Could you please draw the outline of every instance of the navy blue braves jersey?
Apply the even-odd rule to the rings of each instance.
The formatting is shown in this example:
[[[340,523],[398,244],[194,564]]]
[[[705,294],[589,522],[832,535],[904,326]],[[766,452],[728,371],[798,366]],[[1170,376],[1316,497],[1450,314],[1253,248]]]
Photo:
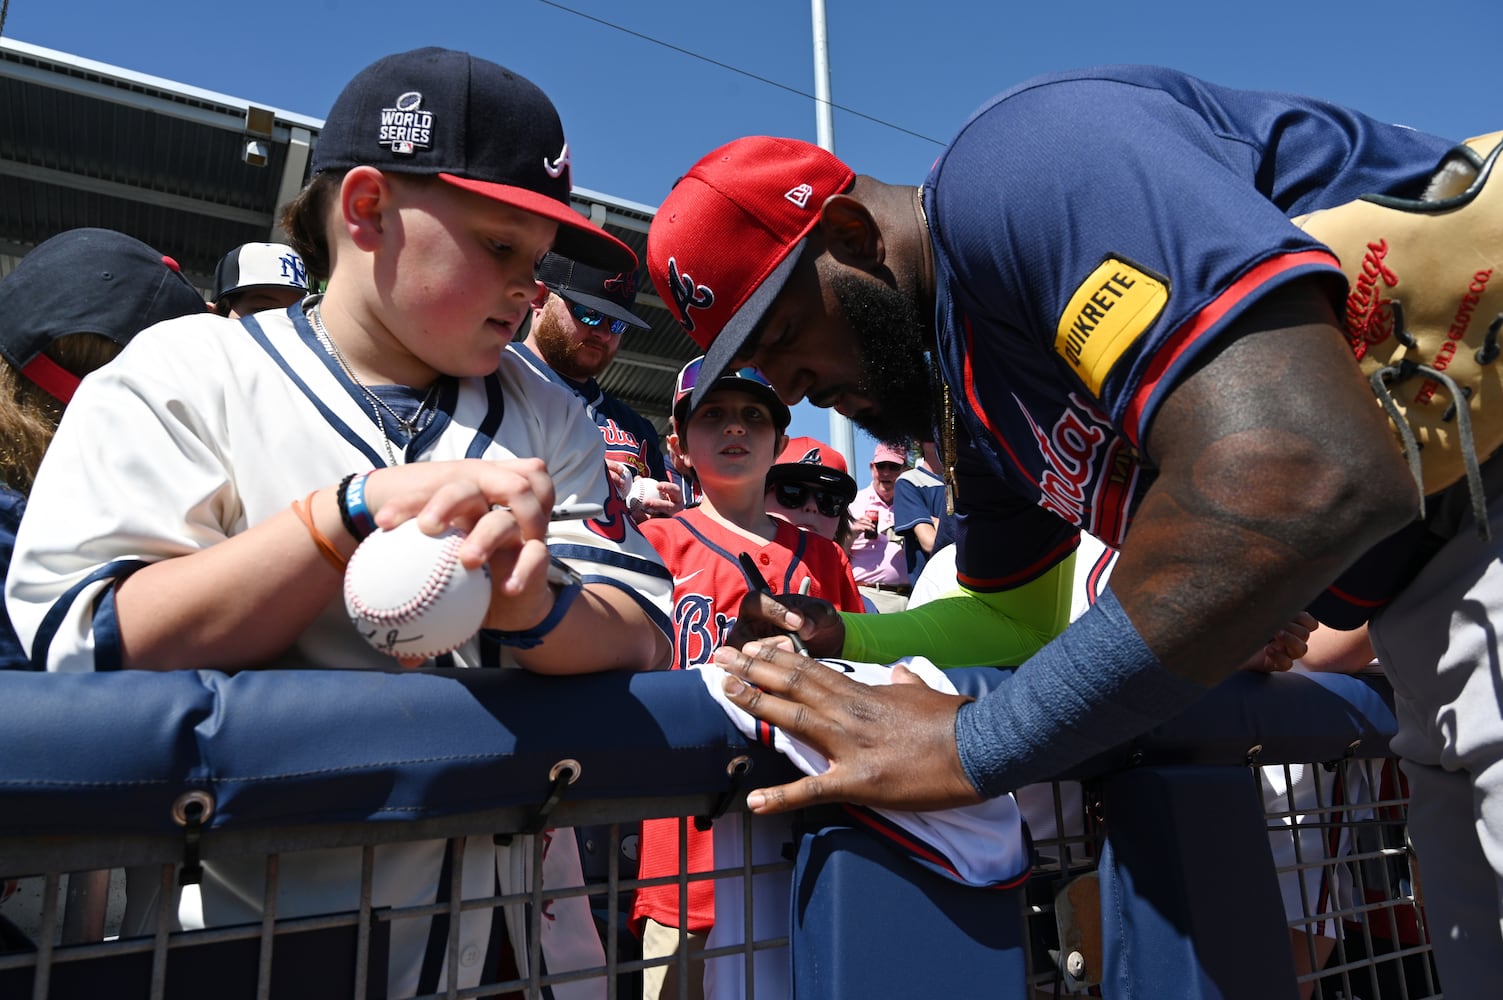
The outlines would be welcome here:
[[[588,413],[600,429],[605,443],[607,461],[622,463],[631,469],[633,475],[663,481],[669,479],[661,449],[658,432],[652,423],[625,403],[603,390],[595,379],[580,383],[558,374],[540,357],[518,340],[508,347],[519,356],[540,376],[572,392],[582,400]]]
[[[1117,547],[1154,472],[1142,444],[1162,399],[1249,304],[1301,275],[1326,275],[1337,310],[1347,288],[1331,252],[1289,220],[1373,192],[1417,196],[1452,142],[1307,98],[1226,89],[1159,67],[1113,67],[1038,78],[1006,92],[978,110],[935,164],[922,192],[935,254],[939,364],[957,407],[957,558],[961,580],[978,591],[1007,589],[1031,580],[1074,550],[1080,528]]]

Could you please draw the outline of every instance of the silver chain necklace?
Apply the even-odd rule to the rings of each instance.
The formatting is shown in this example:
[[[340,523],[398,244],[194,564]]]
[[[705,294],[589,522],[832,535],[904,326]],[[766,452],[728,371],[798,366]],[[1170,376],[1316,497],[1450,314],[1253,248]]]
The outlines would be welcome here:
[[[358,377],[332,339],[322,321],[320,303],[314,303],[308,314],[315,332],[321,344],[346,374],[357,386],[372,405],[372,411],[381,434],[382,443],[390,466],[397,466],[397,462],[381,411],[385,410],[402,429],[409,441],[415,436],[418,425],[437,391],[438,380],[431,386],[411,419],[405,419],[387,404]]]

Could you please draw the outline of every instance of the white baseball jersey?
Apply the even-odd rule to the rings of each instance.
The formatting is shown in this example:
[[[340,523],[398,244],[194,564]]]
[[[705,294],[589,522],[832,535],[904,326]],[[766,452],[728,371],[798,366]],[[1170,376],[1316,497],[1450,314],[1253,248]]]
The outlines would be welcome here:
[[[16,631],[37,665],[58,671],[117,669],[121,660],[112,585],[143,565],[207,548],[285,510],[290,503],[353,472],[386,465],[385,448],[368,398],[321,346],[299,307],[283,312],[262,312],[239,322],[204,313],[160,324],[137,336],[115,361],[87,377],[67,410],[35,482],[5,589]],[[400,462],[538,456],[546,461],[559,498],[601,503],[608,513],[602,520],[554,522],[549,529],[549,548],[592,582],[615,585],[635,598],[669,636],[670,577],[610,489],[600,433],[571,395],[538,379],[510,352],[498,352],[498,370],[488,377],[440,380],[433,420],[408,441],[390,417],[384,423]],[[342,849],[283,857],[278,917],[353,909],[358,900],[359,850]],[[337,593],[277,664],[284,667],[391,667],[392,661],[367,645],[351,624]],[[433,901],[445,844],[432,842],[378,848],[374,906],[413,905]],[[258,919],[264,872],[259,859],[206,864],[203,912],[211,925]],[[463,877],[467,896],[523,890],[530,872],[530,837],[500,849],[481,836],[467,842]],[[391,996],[414,992],[430,925],[424,919],[397,923],[392,939]],[[489,936],[490,911],[467,913],[461,929],[461,989],[476,983]],[[456,666],[516,666],[509,650],[477,638],[449,655]],[[582,912],[574,926],[593,943],[592,958],[604,961],[584,899],[553,908]],[[557,996],[604,995],[599,982],[555,989]],[[525,969],[525,922],[507,917]],[[560,949],[547,957],[551,972],[572,966]]]
[[[1018,885],[1029,876],[1031,863],[1018,806],[1009,794],[972,806],[921,812],[849,807],[854,825],[863,827],[927,867],[970,885],[1004,887]],[[782,856],[782,842],[791,839],[791,821],[785,816],[751,817],[751,845],[740,815],[720,819],[713,825],[716,866],[735,867],[749,850],[752,865],[774,863]],[[728,673],[711,663],[694,666],[710,694],[744,735],[777,749],[808,775],[828,771],[828,761],[808,744],[746,713],[727,698],[721,686]],[[769,873],[753,877],[753,940],[786,935],[790,901],[787,875]],[[738,876],[716,881],[715,921],[705,946],[709,950],[747,940],[743,883]],[[745,978],[745,955],[735,954],[705,961],[704,995],[711,1000],[732,1000],[742,995]],[[758,995],[787,995],[789,970],[785,948],[755,951],[755,979]],[[821,662],[867,685],[891,684],[891,666],[825,658]],[[954,694],[955,688],[943,672],[921,656],[898,660],[932,689]]]

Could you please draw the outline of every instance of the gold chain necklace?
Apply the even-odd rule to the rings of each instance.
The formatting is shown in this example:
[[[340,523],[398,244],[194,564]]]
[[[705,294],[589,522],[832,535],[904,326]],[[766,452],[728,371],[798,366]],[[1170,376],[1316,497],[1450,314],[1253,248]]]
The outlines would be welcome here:
[[[958,448],[955,410],[949,386],[939,373],[938,358],[930,357],[931,377],[939,386],[942,403],[940,439],[937,443],[946,493],[946,514],[953,515],[955,511],[955,501],[958,494],[956,467]],[[924,247],[929,247],[930,235],[929,221],[924,205],[924,188],[921,184],[917,192],[916,205],[923,232]]]

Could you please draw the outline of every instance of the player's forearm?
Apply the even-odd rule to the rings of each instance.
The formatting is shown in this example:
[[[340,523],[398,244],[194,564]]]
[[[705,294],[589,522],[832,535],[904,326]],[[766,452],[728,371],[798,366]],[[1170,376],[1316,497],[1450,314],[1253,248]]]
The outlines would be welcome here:
[[[671,663],[672,653],[668,638],[629,594],[614,585],[589,584],[581,593],[558,624],[541,643],[530,649],[513,651],[518,664],[534,672],[560,675],[590,673],[616,669],[643,670],[665,668]]]
[[[156,562],[127,577],[116,587],[116,607],[125,667],[135,669],[234,669],[275,664],[275,658],[287,650],[330,601],[338,598],[343,576],[320,553],[302,522],[289,509],[246,531],[200,551]],[[355,543],[342,526],[331,489],[315,495],[311,508],[315,524],[345,558],[353,552]]]
[[[1166,399],[1152,430],[1148,452],[1160,461],[1161,473],[1141,504],[1113,575],[1112,588],[1149,647],[1174,673],[1209,684],[1224,678],[1364,551],[1414,517],[1418,497],[1385,423],[1334,322],[1293,325],[1282,309],[1270,308],[1249,320],[1260,325],[1209,361]],[[1319,315],[1330,315],[1321,299]]]

